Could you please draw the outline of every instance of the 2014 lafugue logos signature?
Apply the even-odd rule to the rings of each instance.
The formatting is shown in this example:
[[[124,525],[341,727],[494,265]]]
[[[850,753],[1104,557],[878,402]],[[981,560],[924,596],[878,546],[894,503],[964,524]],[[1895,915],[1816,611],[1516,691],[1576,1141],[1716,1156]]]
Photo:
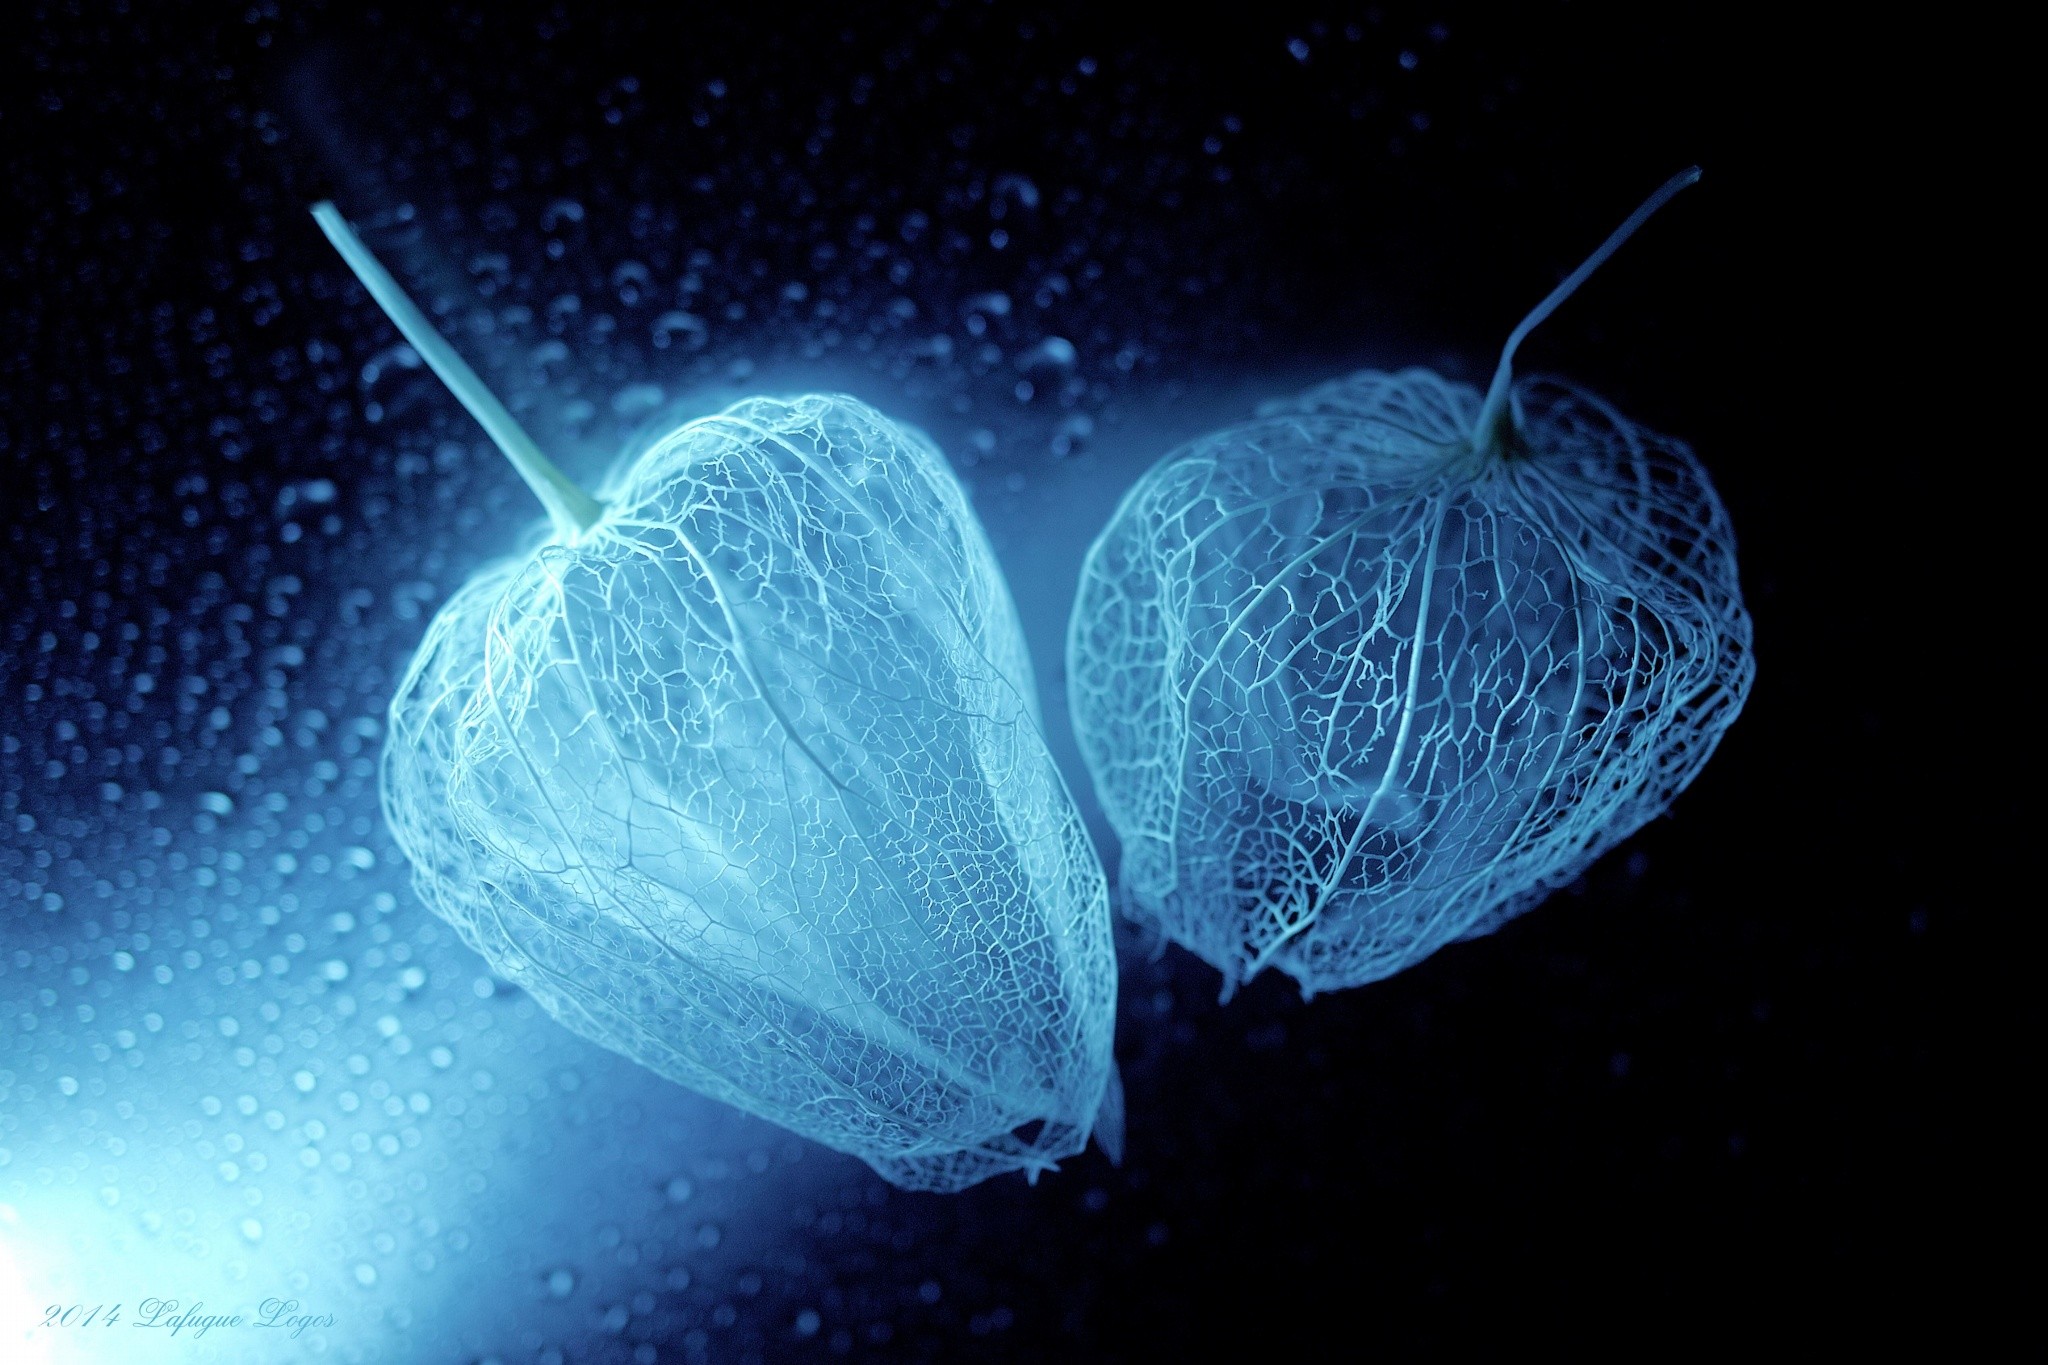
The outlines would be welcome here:
[[[334,1326],[337,1320],[334,1314],[303,1312],[297,1299],[275,1297],[264,1300],[254,1313],[207,1313],[202,1301],[185,1306],[175,1298],[148,1297],[135,1304],[131,1315],[123,1303],[48,1305],[41,1327],[46,1328],[98,1329],[122,1325],[165,1332],[169,1336],[187,1335],[196,1340],[216,1330],[256,1328],[280,1331],[294,1340],[310,1329]]]

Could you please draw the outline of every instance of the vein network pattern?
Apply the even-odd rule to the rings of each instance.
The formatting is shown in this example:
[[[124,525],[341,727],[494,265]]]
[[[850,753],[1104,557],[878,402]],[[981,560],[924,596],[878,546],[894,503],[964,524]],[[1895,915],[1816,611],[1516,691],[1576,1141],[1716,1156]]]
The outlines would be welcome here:
[[[481,570],[438,613],[392,704],[383,806],[425,901],[495,966],[573,1030],[682,1083],[862,1158],[899,1186],[952,1191],[1007,1169],[1034,1174],[1084,1147],[1092,1127],[1114,1154],[1123,1112],[1112,1060],[1115,972],[1104,877],[1044,741],[1020,625],[991,549],[943,455],[924,437],[845,395],[752,400],[674,429],[634,459],[594,502],[559,474],[409,302],[329,205],[315,214],[378,301],[512,458],[554,515],[556,536],[536,551]]]
[[[1132,488],[1086,557],[1068,643],[1071,712],[1083,754],[1123,848],[1121,880],[1127,911],[1222,970],[1225,995],[1269,965],[1292,975],[1306,993],[1361,984],[1395,973],[1452,940],[1484,934],[1533,906],[1659,812],[1695,777],[1742,706],[1755,670],[1729,520],[1698,460],[1684,444],[1641,428],[1594,394],[1557,379],[1512,380],[1518,343],[1662,203],[1698,176],[1694,169],[1666,184],[1512,333],[1487,396],[1422,369],[1353,374],[1174,451]]]

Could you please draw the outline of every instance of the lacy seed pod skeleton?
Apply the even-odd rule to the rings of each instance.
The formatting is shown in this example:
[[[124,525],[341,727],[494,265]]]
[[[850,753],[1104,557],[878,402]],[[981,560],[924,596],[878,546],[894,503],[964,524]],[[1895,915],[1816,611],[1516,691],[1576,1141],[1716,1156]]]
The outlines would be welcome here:
[[[1128,493],[1086,559],[1068,633],[1069,703],[1082,753],[1121,845],[1125,911],[1222,970],[1225,995],[1269,965],[1291,974],[1308,993],[1387,977],[1457,938],[1483,934],[1535,904],[1669,804],[1696,775],[1740,709],[1755,671],[1727,516],[1700,463],[1683,444],[1643,429],[1593,394],[1557,379],[1513,379],[1512,360],[1520,341],[1660,206],[1699,175],[1695,168],[1669,181],[1512,332],[1486,395],[1422,369],[1358,373],[1173,451]]]
[[[384,809],[424,899],[478,951],[570,1028],[675,1080],[862,1158],[900,1186],[952,1191],[1008,1169],[1035,1175],[1097,1135],[1114,1156],[1123,1114],[1111,1051],[1116,981],[1104,876],[1044,741],[1021,630],[1004,579],[961,487],[929,439],[845,395],[749,400],[655,439],[593,500],[560,473],[424,318],[329,204],[314,214],[374,298],[497,442],[548,507],[556,534],[536,550],[481,570],[441,608],[394,698],[383,772]]]

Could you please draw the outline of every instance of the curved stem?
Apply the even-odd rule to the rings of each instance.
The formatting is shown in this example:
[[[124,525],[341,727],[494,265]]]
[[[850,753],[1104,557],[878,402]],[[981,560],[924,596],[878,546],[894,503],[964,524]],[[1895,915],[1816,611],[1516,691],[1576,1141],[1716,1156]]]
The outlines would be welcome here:
[[[1695,165],[1672,177],[1643,202],[1579,267],[1545,297],[1515,328],[1506,342],[1474,430],[1474,443],[1485,449],[1495,445],[1506,413],[1512,377],[1512,361],[1519,344],[1655,213],[1677,193],[1700,179],[1701,169]]]
[[[545,506],[560,537],[568,541],[594,524],[603,514],[603,505],[588,495],[555,466],[469,366],[420,311],[328,200],[313,204],[311,212],[333,246],[405,338],[484,429]]]

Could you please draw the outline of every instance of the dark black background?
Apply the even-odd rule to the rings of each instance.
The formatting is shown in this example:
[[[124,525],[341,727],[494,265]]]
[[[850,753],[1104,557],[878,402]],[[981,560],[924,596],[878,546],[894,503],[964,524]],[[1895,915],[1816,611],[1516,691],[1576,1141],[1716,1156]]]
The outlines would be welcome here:
[[[2017,796],[1961,776],[1954,757],[1993,758],[2038,686],[2006,672],[1954,607],[1996,560],[1937,548],[1937,524],[1998,549],[1970,452],[1996,442],[1956,410],[2015,401],[1990,381],[1958,403],[1956,368],[1986,342],[1918,310],[1986,284],[1996,210],[1972,190],[1944,63],[1953,35],[1830,31],[1720,6],[1306,6],[1279,2],[1163,18],[1005,5],[806,12],[767,5],[657,7],[664,18],[608,17],[606,6],[87,6],[18,16],[0,136],[10,200],[0,232],[0,399],[11,650],[67,584],[146,577],[164,594],[230,548],[166,514],[180,473],[220,460],[219,415],[243,413],[242,477],[284,481],[339,418],[272,362],[316,333],[342,278],[301,215],[326,193],[363,219],[403,196],[441,233],[479,224],[494,200],[528,223],[558,194],[584,203],[592,241],[643,211],[671,222],[640,250],[659,276],[684,267],[670,237],[711,246],[719,274],[779,279],[872,212],[888,227],[916,209],[933,223],[914,256],[925,299],[1005,286],[1012,263],[945,241],[948,227],[987,231],[986,208],[946,192],[1009,172],[1031,177],[1046,208],[1012,253],[1092,255],[1108,271],[1060,314],[1115,404],[1261,375],[1413,360],[1481,376],[1495,338],[1654,184],[1691,161],[1707,173],[1525,351],[1702,451],[1738,526],[1761,671],[1750,707],[1679,808],[1530,918],[1378,985],[1305,1003],[1271,977],[1219,1008],[1212,975],[1180,954],[1126,956],[1121,1050],[1132,1099],[1131,1153],[1099,1214],[1070,1186],[1007,1182],[916,1208],[919,1261],[998,1286],[1016,1325],[978,1336],[938,1319],[855,1349],[878,1356],[1164,1359],[1248,1341],[1263,1355],[1322,1347],[1410,1354],[1474,1344],[1597,1340],[1649,1355],[1693,1344],[1945,1340],[1983,1328],[2004,1301],[2001,1225],[2023,1219],[2033,1185],[2011,1174],[2007,1096],[2033,1078],[2001,1064],[2023,1018],[1999,872],[2023,830]],[[735,350],[795,356],[804,328],[785,314]],[[880,297],[852,254],[820,272],[855,301]],[[918,1276],[854,1257],[836,1271],[850,1288]],[[1124,341],[1144,353],[1128,375],[1101,362]],[[545,275],[531,231],[507,248]]]

